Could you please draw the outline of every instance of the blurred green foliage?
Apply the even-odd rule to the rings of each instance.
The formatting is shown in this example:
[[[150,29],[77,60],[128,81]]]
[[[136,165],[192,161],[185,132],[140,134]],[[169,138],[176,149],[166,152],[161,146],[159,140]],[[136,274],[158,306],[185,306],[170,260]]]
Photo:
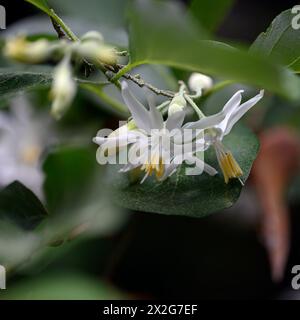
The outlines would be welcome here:
[[[222,22],[233,5],[235,0],[217,0],[213,1],[209,0],[193,0],[190,5],[190,11],[193,15],[205,29],[212,32],[216,31],[219,26]]]
[[[274,19],[269,27],[266,32],[261,33],[257,39],[254,42],[250,48],[251,52],[257,53],[266,56],[279,63],[287,66],[296,72],[300,72],[300,35],[298,31],[292,27],[292,21],[295,15],[293,15],[290,9],[285,11],[280,14]]]
[[[2,295],[2,293],[0,298],[12,300],[104,300],[125,299],[126,295],[121,293],[109,285],[96,278],[82,274],[68,272],[64,273],[58,273],[48,274],[30,279],[24,280],[13,286]]]
[[[275,64],[259,55],[254,55],[242,50],[234,49],[223,43],[206,40],[206,34],[202,32],[184,16],[181,9],[169,2],[160,3],[152,2],[135,1],[136,5],[131,9],[129,31],[130,29],[130,49],[131,65],[125,69],[126,71],[135,66],[141,64],[150,63],[163,64],[179,68],[206,73],[236,81],[237,82],[256,85],[280,94],[291,99],[299,99],[300,95],[299,90],[300,82],[298,78],[288,69]],[[153,23],[153,17],[155,17],[155,23]],[[168,11],[168,15],[164,14]]]

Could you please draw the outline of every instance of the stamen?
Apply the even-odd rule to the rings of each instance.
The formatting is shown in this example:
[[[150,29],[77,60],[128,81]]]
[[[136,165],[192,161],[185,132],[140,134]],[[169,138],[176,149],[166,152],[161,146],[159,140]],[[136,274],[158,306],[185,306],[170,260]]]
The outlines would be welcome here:
[[[225,149],[225,147],[219,142],[218,142],[214,144],[217,157],[220,167],[223,173],[225,183],[227,184],[231,178],[238,178],[242,185],[244,185],[241,179],[240,178],[243,174],[243,173],[239,165],[234,158],[231,152]]]
[[[156,156],[152,156],[152,157],[150,160],[150,162],[148,161],[145,162],[141,168],[141,170],[145,171],[146,173],[146,177],[151,176],[153,172],[155,172],[156,178],[159,179],[163,176],[164,172],[164,168],[165,168],[163,163],[162,158],[157,155]]]
[[[24,149],[21,154],[21,158],[23,162],[29,165],[31,165],[35,164],[38,160],[41,153],[40,147],[32,145],[34,146],[30,146]]]
[[[164,163],[163,165],[162,160],[160,157],[158,168],[158,170],[156,170],[156,178],[159,179],[163,176],[164,172]]]

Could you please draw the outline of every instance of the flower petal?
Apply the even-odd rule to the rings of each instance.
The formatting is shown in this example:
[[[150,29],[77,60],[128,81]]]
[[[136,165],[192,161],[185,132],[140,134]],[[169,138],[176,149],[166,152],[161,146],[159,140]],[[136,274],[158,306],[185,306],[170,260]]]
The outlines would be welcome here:
[[[185,117],[185,112],[183,111],[179,111],[172,114],[167,118],[166,123],[166,129],[170,131],[175,130],[173,129],[181,128]]]
[[[154,102],[154,99],[152,94],[147,94],[147,99],[149,106],[149,112],[151,124],[151,129],[162,129],[163,127],[163,119],[162,114],[158,111]]]
[[[225,118],[226,114],[224,111],[223,111],[211,116],[205,117],[195,122],[191,122],[187,123],[183,126],[183,129],[201,129],[203,130],[217,125]]]
[[[245,92],[243,91],[245,90],[239,90],[232,96],[224,106],[223,109],[224,112],[226,112],[226,114],[231,113],[240,103],[242,98],[241,93]]]
[[[244,90],[240,90],[236,92],[225,105],[223,108],[223,110],[226,114],[226,115],[225,119],[217,126],[223,133],[225,131],[228,123],[228,119],[230,118],[231,114],[235,112],[235,111],[239,106],[241,102],[242,97],[241,94],[242,92],[243,94]]]
[[[231,130],[235,123],[251,108],[260,100],[261,100],[264,94],[264,90],[261,90],[259,94],[247,101],[241,105],[240,105],[238,109],[237,109],[233,112],[228,120],[227,127],[226,125],[226,130],[224,131],[224,135],[227,135]]]
[[[137,138],[138,140],[139,135],[134,132],[128,132],[125,134],[109,137],[104,137],[98,136],[93,138],[93,142],[99,145],[101,145],[105,144],[107,147],[126,145],[135,142]]]
[[[244,90],[239,90],[233,95],[229,101],[228,101],[220,112],[216,114],[211,116],[205,117],[195,122],[190,122],[183,126],[184,129],[206,129],[210,127],[217,126],[226,118],[228,114],[230,114],[238,107],[241,100],[241,94]]]
[[[0,115],[0,131],[1,129],[6,130],[8,130],[12,132],[14,131],[13,128],[12,124],[11,123],[11,119],[8,115],[3,112],[1,112]]]
[[[140,166],[141,165],[140,163],[132,164],[133,163],[129,163],[125,165],[119,170],[119,172],[123,172],[124,173],[134,169]]]
[[[150,115],[148,111],[146,109],[132,94],[129,89],[128,84],[124,81],[121,82],[122,88],[122,96],[128,108],[131,113],[134,120],[138,128],[145,130],[146,132],[150,132],[151,130],[151,125]]]
[[[215,168],[206,163],[204,163],[204,171],[210,175],[211,176],[213,176],[217,174],[218,172]]]
[[[188,161],[195,164],[196,167],[202,169],[207,173],[212,176],[216,175],[218,173],[216,169],[206,163],[201,159],[195,156],[189,155],[188,155],[185,157],[187,161]]]

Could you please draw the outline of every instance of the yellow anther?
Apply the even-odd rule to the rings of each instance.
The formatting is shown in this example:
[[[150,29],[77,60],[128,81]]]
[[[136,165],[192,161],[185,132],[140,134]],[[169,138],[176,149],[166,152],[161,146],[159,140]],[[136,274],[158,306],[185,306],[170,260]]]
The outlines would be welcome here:
[[[230,178],[238,178],[242,176],[244,174],[243,173],[239,165],[234,158],[231,152],[227,151],[226,152],[226,153],[221,155],[219,162],[224,176],[225,183],[228,183]]]
[[[155,155],[156,156],[152,156],[150,162],[148,161],[145,162],[141,168],[141,170],[145,171],[149,177],[150,176],[151,176],[153,172],[155,172],[156,178],[159,179],[163,176],[164,172],[164,165],[162,160],[159,156]]]
[[[31,146],[26,148],[25,148],[22,153],[21,156],[23,162],[29,165],[31,165],[35,164],[38,160],[40,156],[41,152],[40,148],[36,146]]]

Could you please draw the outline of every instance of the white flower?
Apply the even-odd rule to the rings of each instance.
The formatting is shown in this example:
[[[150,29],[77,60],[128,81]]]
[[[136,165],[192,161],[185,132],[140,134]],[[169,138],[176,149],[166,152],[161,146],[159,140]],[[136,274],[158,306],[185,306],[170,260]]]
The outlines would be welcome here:
[[[196,95],[201,95],[203,91],[205,91],[209,89],[213,86],[213,82],[212,78],[200,73],[192,73],[188,81],[188,85],[190,89],[196,93]]]
[[[16,180],[18,180],[31,190],[43,201],[43,193],[42,188],[44,179],[44,175],[41,166],[41,156],[46,147],[50,145],[53,135],[50,124],[49,117],[44,114],[38,114],[34,116],[31,109],[28,105],[26,99],[19,97],[12,101],[11,109],[11,113],[0,111],[0,186],[4,187]]]
[[[97,159],[100,164],[104,164],[107,159],[107,154],[110,149],[116,150],[116,143],[122,148],[129,146],[128,157],[129,161],[120,171],[125,172],[140,167],[141,171],[145,171],[145,175],[142,182],[149,176],[155,173],[157,179],[161,181],[165,179],[176,171],[179,165],[185,161],[190,164],[194,163],[198,167],[212,175],[216,174],[216,170],[205,163],[194,155],[195,153],[203,150],[204,146],[204,141],[193,144],[191,148],[186,151],[184,149],[184,142],[180,141],[185,113],[184,111],[175,112],[168,116],[167,120],[164,122],[162,115],[158,110],[150,98],[148,99],[149,105],[149,111],[133,96],[128,87],[127,83],[122,81],[122,96],[132,115],[136,128],[124,126],[118,129],[118,134],[110,134],[107,138],[99,134],[93,141],[100,145],[97,154]],[[112,151],[112,155],[116,154]]]
[[[240,178],[243,174],[242,170],[234,158],[232,154],[222,143],[223,138],[229,133],[238,120],[263,97],[264,92],[262,89],[260,93],[251,99],[241,104],[242,95],[240,94],[244,91],[239,89],[225,105],[222,111],[218,114],[214,116],[222,115],[217,123],[209,121],[211,117],[203,118],[207,120],[207,127],[205,133],[205,140],[208,147],[213,146],[215,150],[219,165],[223,173],[225,182],[226,184],[232,178]],[[194,123],[187,124],[187,127],[193,128],[197,128],[200,123],[203,119]]]
[[[53,100],[52,108],[51,112],[56,119],[60,119],[65,112],[71,104],[73,100],[76,93],[76,87],[77,89],[76,83],[72,76],[72,71],[70,63],[70,56],[68,53],[55,69],[53,75],[53,83],[51,88],[50,95]]]
[[[40,39],[32,42],[27,40],[25,36],[17,36],[7,40],[4,47],[4,53],[7,57],[21,62],[30,63],[38,63],[42,62],[49,57],[54,47],[48,40],[44,39]]]

